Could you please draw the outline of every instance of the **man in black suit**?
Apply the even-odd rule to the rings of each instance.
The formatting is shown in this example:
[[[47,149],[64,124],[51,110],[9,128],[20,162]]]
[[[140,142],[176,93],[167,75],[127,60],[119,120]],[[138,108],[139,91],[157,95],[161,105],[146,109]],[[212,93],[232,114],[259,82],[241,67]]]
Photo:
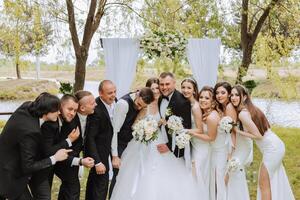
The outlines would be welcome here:
[[[109,157],[111,150],[111,143],[113,135],[113,129],[112,122],[115,103],[116,97],[116,88],[114,84],[109,80],[103,80],[100,84],[98,90],[100,95],[96,99],[97,106],[96,106],[94,114],[91,115],[90,120],[88,134],[86,137],[85,150],[86,155],[92,157],[95,161],[95,166],[90,171],[89,176],[87,181],[86,192],[86,200],[105,200],[107,195],[109,182]]]
[[[179,92],[175,89],[176,85],[176,81],[174,75],[169,72],[164,72],[160,74],[159,81],[159,88],[162,95],[161,96],[158,102],[159,104],[159,109],[161,117],[168,120],[169,115],[166,115],[167,110],[173,114],[183,119],[183,125],[185,129],[191,129],[191,105],[189,101]],[[167,133],[168,139],[168,144],[161,144],[157,146],[159,152],[164,153],[172,150],[172,135]],[[184,149],[179,149],[176,145],[173,152],[176,157],[182,157],[184,154]],[[162,131],[166,131],[168,133],[169,130],[166,126],[162,126]]]
[[[113,176],[109,190],[109,194],[110,198],[114,187],[116,181],[116,177],[121,163],[120,156],[121,158],[123,152],[127,146],[128,142],[133,138],[132,133],[132,126],[140,110],[144,108],[154,100],[154,95],[151,89],[147,87],[145,87],[135,92],[131,93],[124,96],[117,102],[114,113],[114,121],[113,119],[114,131],[111,148],[112,154]]]
[[[69,157],[66,161],[59,163],[54,167],[54,173],[60,178],[62,183],[59,190],[58,199],[65,200],[78,200],[80,196],[80,184],[78,176],[79,166],[83,165],[84,166],[89,167],[93,166],[94,161],[90,158],[80,158],[80,153],[83,147],[83,133],[79,117],[77,114],[84,106],[81,104],[86,103],[85,98],[81,97],[82,99],[78,100],[75,96],[67,94],[61,98],[61,108],[60,110],[61,114],[59,120],[54,124],[49,123],[42,127],[44,135],[48,132],[52,132],[52,135],[48,137],[45,143],[46,152],[50,153],[52,151],[60,146],[68,146],[72,151]],[[71,139],[77,135],[78,139]],[[50,182],[52,182],[53,174],[50,178]],[[91,92],[87,95],[90,96]],[[92,97],[93,101],[94,101],[93,95]]]
[[[42,93],[32,102],[26,102],[19,107],[12,115],[7,122],[0,136],[0,198],[16,199],[21,200],[36,199],[34,195],[36,190],[39,190],[36,184],[31,185],[33,180],[31,178],[34,173],[53,165],[58,161],[65,160],[71,150],[60,149],[53,155],[49,157],[43,157],[42,152],[42,136],[40,127],[44,121],[56,121],[59,113],[59,99],[55,96],[48,93]],[[51,194],[47,178],[40,183],[44,191],[46,191],[49,199]],[[29,192],[28,185],[30,189]]]

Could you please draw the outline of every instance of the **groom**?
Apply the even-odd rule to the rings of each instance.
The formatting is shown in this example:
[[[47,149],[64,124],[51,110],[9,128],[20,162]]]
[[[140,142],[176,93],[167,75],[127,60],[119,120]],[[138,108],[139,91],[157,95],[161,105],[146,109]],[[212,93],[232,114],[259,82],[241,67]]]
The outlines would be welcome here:
[[[189,101],[179,92],[175,89],[176,85],[176,81],[174,75],[169,72],[162,72],[159,77],[159,88],[162,95],[161,96],[158,101],[159,105],[159,110],[161,117],[167,120],[170,115],[166,115],[171,112],[171,115],[175,115],[183,119],[183,125],[185,129],[191,129],[191,105]],[[172,135],[168,133],[169,129],[165,126],[161,127],[167,132],[168,142],[165,144],[161,144],[157,145],[157,148],[160,153],[165,153],[172,150]],[[179,149],[176,145],[173,152],[176,157],[182,157],[184,154],[184,149]]]

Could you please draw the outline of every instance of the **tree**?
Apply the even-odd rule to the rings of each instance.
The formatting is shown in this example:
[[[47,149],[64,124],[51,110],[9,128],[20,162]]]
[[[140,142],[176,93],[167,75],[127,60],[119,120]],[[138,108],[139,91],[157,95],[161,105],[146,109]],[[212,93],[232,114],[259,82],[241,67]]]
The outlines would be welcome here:
[[[21,61],[21,56],[29,53],[33,53],[36,55],[46,52],[46,47],[50,40],[49,38],[51,34],[50,26],[42,24],[41,17],[40,9],[37,4],[31,6],[30,2],[23,0],[5,0],[4,3],[3,17],[0,23],[1,30],[0,39],[0,50],[5,54],[10,57],[14,57],[14,60],[16,68],[17,78],[20,79],[21,77],[20,67]]]
[[[279,21],[291,11],[287,8],[292,4],[297,7],[299,7],[299,2],[291,0],[290,1],[272,0],[267,1],[249,0],[235,1],[236,4],[232,7],[239,12],[235,12],[234,19],[234,23],[227,24],[226,34],[227,32],[227,39],[225,39],[225,43],[230,47],[234,47],[236,49],[241,49],[242,55],[242,59],[241,64],[238,69],[236,83],[241,83],[243,78],[247,73],[249,67],[252,62],[252,57],[256,50],[255,45],[260,33],[265,37],[269,39],[269,45],[277,46],[274,41],[278,42],[282,36],[279,30],[282,25],[284,24]],[[285,49],[290,51],[296,46],[285,45]],[[287,30],[287,32],[293,32],[292,29]],[[237,36],[237,31],[239,31],[240,35],[241,36]],[[286,33],[285,38],[289,37]],[[295,37],[292,33],[290,36]],[[270,39],[271,36],[274,39]],[[260,53],[266,53],[265,51]]]

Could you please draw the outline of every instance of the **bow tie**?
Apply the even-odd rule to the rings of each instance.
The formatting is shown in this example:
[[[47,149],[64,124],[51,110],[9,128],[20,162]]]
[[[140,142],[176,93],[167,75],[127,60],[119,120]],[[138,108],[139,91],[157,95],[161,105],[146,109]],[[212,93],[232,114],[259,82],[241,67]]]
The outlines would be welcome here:
[[[169,101],[169,97],[167,96],[162,96],[162,99],[167,99],[165,100]]]

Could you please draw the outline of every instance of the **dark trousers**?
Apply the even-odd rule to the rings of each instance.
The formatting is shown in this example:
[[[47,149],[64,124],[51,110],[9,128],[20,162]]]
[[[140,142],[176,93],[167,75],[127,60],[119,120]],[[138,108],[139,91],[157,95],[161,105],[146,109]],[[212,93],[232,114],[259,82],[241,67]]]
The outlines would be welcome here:
[[[33,198],[28,188],[26,186],[26,189],[24,191],[18,198],[14,199],[7,199],[10,200],[33,200]]]
[[[80,198],[80,182],[78,176],[78,167],[67,167],[67,168],[55,174],[61,179],[62,184],[61,184],[58,196],[58,200],[79,200]]]
[[[110,200],[114,187],[116,182],[116,178],[118,174],[119,170],[120,169],[114,168],[113,169],[113,177],[111,181],[111,183],[109,189],[109,198]]]
[[[105,200],[107,196],[108,191],[109,179],[109,174],[108,169],[105,174],[101,174],[101,175],[96,174],[95,168],[92,168],[90,171],[87,182],[86,191],[86,200]]]
[[[38,173],[33,175],[29,183],[30,190],[32,195],[34,199],[39,200],[51,200],[51,191],[48,179],[48,175],[49,171],[46,171],[46,173]]]

